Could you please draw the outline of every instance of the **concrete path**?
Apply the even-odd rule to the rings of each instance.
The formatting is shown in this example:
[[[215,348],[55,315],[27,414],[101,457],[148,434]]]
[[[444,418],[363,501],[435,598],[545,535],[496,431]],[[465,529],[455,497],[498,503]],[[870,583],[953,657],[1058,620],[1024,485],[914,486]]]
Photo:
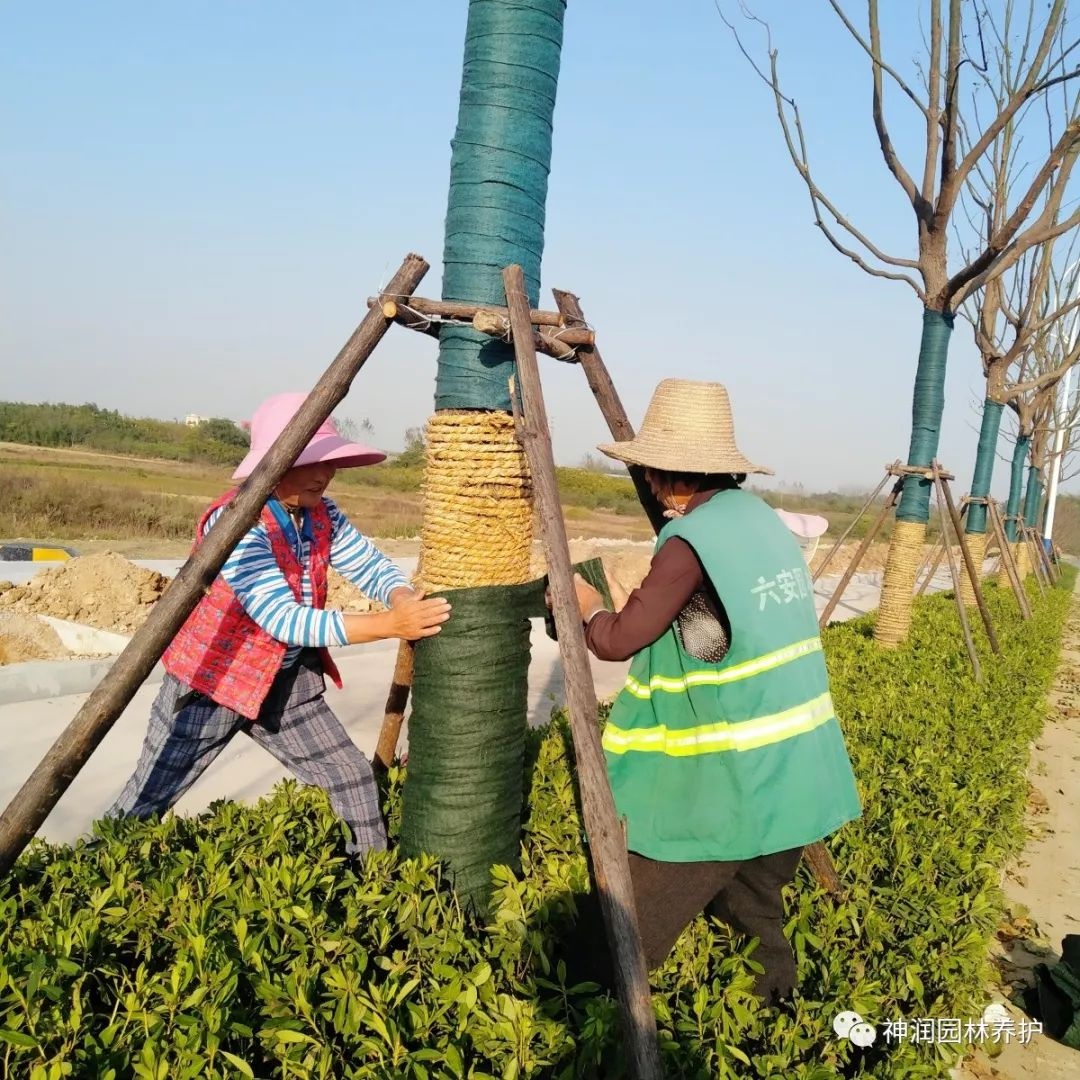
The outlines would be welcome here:
[[[26,663],[0,669],[0,807],[5,806],[79,709],[111,660]],[[138,693],[46,821],[39,835],[55,842],[71,842],[107,809],[134,768],[145,731],[150,707],[162,674],[159,666]],[[374,751],[393,671],[397,642],[384,642],[335,650],[345,689],[328,688],[327,699],[359,747],[370,756]],[[176,806],[179,813],[197,813],[221,797],[254,802],[288,774],[270,755],[244,737],[239,735]],[[530,724],[546,723],[553,707],[563,701],[562,671],[557,644],[546,637],[541,620],[534,620],[532,636],[533,653],[530,671]],[[834,617],[838,622],[872,610],[878,603],[881,574],[860,574],[853,580]],[[591,660],[598,695],[606,698],[621,689],[628,665]],[[819,612],[823,609],[837,578],[819,581],[816,599]],[[139,562],[165,573],[175,573],[179,563]],[[13,581],[21,564],[9,563],[0,568],[0,576]],[[931,589],[948,587],[947,576],[939,577]],[[415,560],[399,559],[404,569],[411,570]],[[39,563],[26,567],[38,573],[48,565]]]

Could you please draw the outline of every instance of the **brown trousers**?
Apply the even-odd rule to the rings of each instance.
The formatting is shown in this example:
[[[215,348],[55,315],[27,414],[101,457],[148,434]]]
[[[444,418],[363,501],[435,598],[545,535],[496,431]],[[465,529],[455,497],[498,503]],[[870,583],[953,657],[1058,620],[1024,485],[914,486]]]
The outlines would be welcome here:
[[[799,848],[737,862],[661,862],[630,852],[629,860],[637,913],[647,967],[651,970],[662,964],[682,932],[701,912],[720,920],[748,938],[757,937],[760,942],[752,958],[766,969],[757,979],[754,991],[771,1005],[791,996],[797,983],[794,956],[783,932],[785,917],[781,889],[793,879],[803,849]],[[595,981],[612,989],[614,978],[594,885],[580,915],[573,941],[567,943],[566,960],[575,981]]]

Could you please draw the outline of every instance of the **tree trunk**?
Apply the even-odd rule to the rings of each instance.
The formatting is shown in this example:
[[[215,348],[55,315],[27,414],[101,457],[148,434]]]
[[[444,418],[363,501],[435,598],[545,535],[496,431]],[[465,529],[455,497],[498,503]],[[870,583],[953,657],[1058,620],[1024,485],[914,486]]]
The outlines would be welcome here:
[[[1039,470],[1035,465],[1031,465],[1028,471],[1027,484],[1024,507],[1024,522],[1029,527],[1035,527],[1037,523],[1038,510],[1041,497],[1041,482]]]
[[[1018,543],[1019,532],[1015,518],[1020,512],[1023,495],[1024,477],[1024,468],[1029,449],[1030,441],[1029,437],[1021,435],[1016,439],[1011,466],[1010,487],[1005,513],[1006,517],[1005,529],[1007,538],[1012,547],[1014,558],[1022,581],[1031,562],[1024,557],[1025,545]],[[1008,580],[1003,567],[999,572],[998,583],[1000,587],[1004,587]]]
[[[973,499],[986,498],[990,492],[997,444],[1003,408],[1002,404],[987,398],[984,405],[978,448],[970,494]],[[987,544],[987,508],[985,504],[972,502],[967,511],[965,532],[975,566],[980,573]],[[960,593],[963,603],[967,606],[973,606],[976,602],[972,583],[965,569],[962,577]]]
[[[404,789],[401,846],[403,854],[433,853],[448,862],[461,902],[482,911],[490,897],[492,864],[519,865],[530,624],[526,615],[516,614],[512,586],[529,580],[532,543],[532,486],[510,414],[508,382],[514,371],[512,346],[469,328],[441,329],[435,415],[429,420],[419,583],[429,591],[464,590],[451,597],[455,612],[440,636],[417,643],[408,766]],[[517,263],[523,267],[531,306],[538,307],[553,116],[560,60],[565,0],[470,0],[457,128],[452,145],[451,177],[445,231],[442,300],[504,305],[503,267]]]
[[[874,632],[875,640],[886,647],[894,647],[905,640],[909,627],[916,574],[921,560],[927,522],[929,518],[930,482],[909,477],[905,482],[888,555],[879,610]],[[944,385],[949,341],[953,325],[952,314],[927,309],[924,313],[922,336],[913,397],[912,432],[908,457],[908,465],[928,467],[937,455],[944,401]]]

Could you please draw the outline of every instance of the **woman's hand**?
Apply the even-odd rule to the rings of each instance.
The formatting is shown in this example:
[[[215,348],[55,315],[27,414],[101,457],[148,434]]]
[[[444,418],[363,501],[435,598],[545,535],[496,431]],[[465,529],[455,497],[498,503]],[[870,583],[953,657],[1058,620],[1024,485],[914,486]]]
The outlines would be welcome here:
[[[388,613],[391,617],[393,632],[390,636],[398,637],[408,641],[415,641],[421,638],[433,636],[439,633],[442,625],[450,619],[451,605],[445,598],[436,598],[424,599],[422,594],[416,593],[413,598],[401,599]]]
[[[591,585],[579,574],[574,574],[574,583],[576,595],[582,619],[587,621],[590,616],[600,610],[605,610],[605,604],[602,594]]]
[[[579,574],[575,573],[573,581],[580,614],[583,621],[587,621],[593,614],[606,609],[602,594],[592,586]],[[545,603],[550,611],[553,606],[550,585],[545,591]]]
[[[389,608],[395,608],[411,599],[422,599],[424,595],[422,591],[413,588],[408,586],[399,586],[392,591],[389,596]]]
[[[423,598],[423,594],[414,592],[412,596],[394,596],[390,598],[393,606],[385,611],[364,615],[345,615],[344,620],[348,644],[364,643],[391,638],[398,638],[408,641],[414,641],[439,634],[444,623],[450,618],[451,606],[445,598]],[[396,594],[403,590],[394,590]]]

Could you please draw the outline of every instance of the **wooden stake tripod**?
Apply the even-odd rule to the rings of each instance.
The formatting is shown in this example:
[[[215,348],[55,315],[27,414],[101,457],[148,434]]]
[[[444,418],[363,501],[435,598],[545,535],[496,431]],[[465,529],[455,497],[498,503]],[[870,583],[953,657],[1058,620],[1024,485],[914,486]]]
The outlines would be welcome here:
[[[998,655],[1000,649],[969,547],[966,542],[949,484],[955,477],[942,469],[936,460],[928,467],[913,467],[895,462],[885,467],[885,476],[842,537],[837,541],[813,576],[816,582],[841,545],[876,499],[891,477],[896,477],[893,489],[819,617],[819,626],[824,627],[837,606],[870,545],[881,529],[888,515],[898,504],[905,483],[910,476],[928,480],[933,484],[941,521],[944,554],[947,558],[966,648],[977,679],[982,680],[982,674],[967,615],[960,593],[960,581],[951,545],[948,541],[947,522],[951,524],[959,545],[965,566],[973,584],[976,601],[992,651]]]
[[[1001,565],[1005,569],[1018,604],[1022,617],[1026,621],[1033,616],[1026,592],[1023,588],[997,503],[992,498],[964,496],[961,503],[960,520],[964,518],[970,505],[985,505],[992,535],[997,546]],[[944,532],[916,575],[916,581],[922,576],[922,581],[916,594],[922,596],[936,573],[945,554],[946,533]]]
[[[565,290],[553,289],[557,312],[529,309],[533,349],[580,364],[614,441],[631,440],[635,434],[596,343],[595,334],[588,326],[577,296]],[[440,323],[461,325],[463,321],[492,334],[494,326],[504,328],[500,335],[515,340],[510,323],[510,309],[408,296],[403,303],[391,305],[377,297],[369,300],[369,306],[380,306],[384,316],[426,334],[437,333]],[[385,768],[394,759],[411,681],[411,649],[401,645],[376,753],[375,766]],[[806,847],[803,854],[818,883],[836,898],[843,894],[840,881],[824,843],[816,843]],[[642,467],[627,466],[639,500],[656,533],[666,524],[663,510],[653,494]],[[552,338],[564,342],[575,341],[572,357],[566,357],[549,346]]]
[[[1040,534],[1035,528],[1026,524],[1022,515],[1010,515],[1004,520],[1014,523],[1017,531],[1018,542],[1023,544],[1028,553],[1031,569],[1040,591],[1043,595],[1048,585],[1052,585],[1057,579],[1052,570],[1049,558],[1045,551]]]
[[[1056,580],[1055,573],[1041,535],[1035,527],[1025,525],[1022,530],[1032,551],[1032,566],[1040,580],[1040,584],[1044,587],[1052,586]]]

